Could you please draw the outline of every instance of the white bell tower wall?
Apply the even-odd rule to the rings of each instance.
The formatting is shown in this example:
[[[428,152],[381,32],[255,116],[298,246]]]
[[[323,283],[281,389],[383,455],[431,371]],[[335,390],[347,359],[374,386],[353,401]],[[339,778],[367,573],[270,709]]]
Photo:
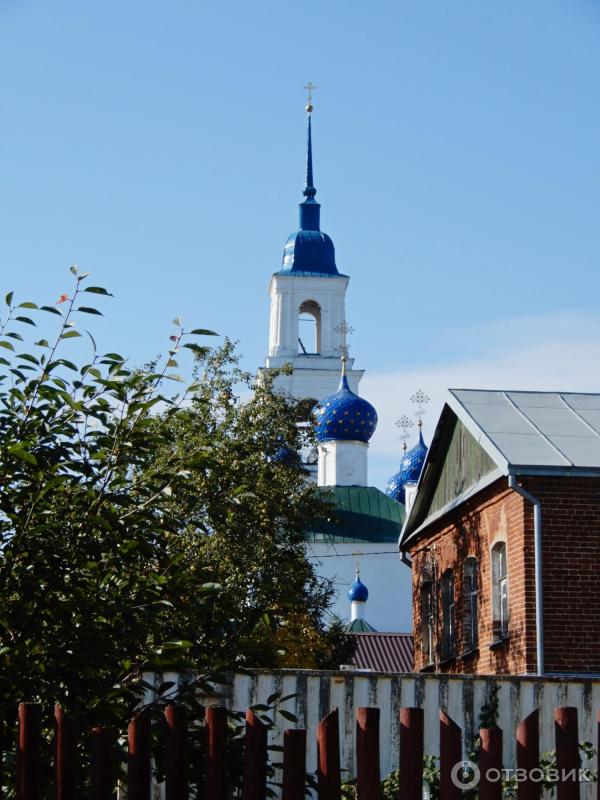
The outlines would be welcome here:
[[[340,359],[345,343],[344,334],[336,328],[345,322],[345,297],[350,277],[343,275],[329,276],[280,274],[276,273],[272,277],[269,292],[271,301],[270,316],[269,347],[265,368],[275,368],[290,362],[295,370],[291,376],[280,376],[276,384],[278,389],[297,399],[310,398],[320,400],[336,391],[339,383]],[[299,319],[302,312],[312,315],[315,321],[318,352],[312,352],[305,342],[305,353],[299,342],[300,336]],[[356,393],[364,371],[352,369],[353,359],[349,358],[347,362],[347,376],[350,387]]]

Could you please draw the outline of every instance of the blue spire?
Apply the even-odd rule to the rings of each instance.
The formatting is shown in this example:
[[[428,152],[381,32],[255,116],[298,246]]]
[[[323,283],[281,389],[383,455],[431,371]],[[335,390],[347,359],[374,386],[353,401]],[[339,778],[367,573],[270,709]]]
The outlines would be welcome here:
[[[308,114],[307,137],[306,178],[303,193],[305,199],[299,205],[299,229],[290,235],[285,243],[282,267],[279,274],[316,275],[323,277],[333,277],[339,275],[335,262],[335,249],[331,238],[320,230],[320,204],[315,200],[316,190],[314,185],[312,147],[311,113],[313,108],[310,94],[306,110]],[[306,88],[317,88],[309,84]]]
[[[309,113],[308,118],[307,147],[307,153],[306,176],[305,188],[303,194],[307,197],[315,198],[316,190],[313,183],[312,145],[311,126],[311,116]]]
[[[308,116],[307,141],[306,181],[303,193],[306,199],[300,204],[299,226],[301,230],[305,230],[320,231],[320,204],[315,200],[316,190],[314,186],[313,169],[312,150],[311,115],[309,111]]]

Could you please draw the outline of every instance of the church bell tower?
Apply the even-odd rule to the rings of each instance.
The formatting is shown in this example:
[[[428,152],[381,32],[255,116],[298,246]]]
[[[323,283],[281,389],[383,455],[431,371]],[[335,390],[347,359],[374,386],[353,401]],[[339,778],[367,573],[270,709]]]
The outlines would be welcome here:
[[[347,360],[347,380],[353,392],[357,392],[363,370],[352,370],[353,359],[348,356],[347,334],[350,330],[345,316],[345,300],[349,277],[338,272],[335,260],[335,249],[331,238],[320,229],[320,204],[315,200],[316,190],[314,186],[311,120],[313,110],[311,90],[316,87],[308,83],[309,96],[306,110],[308,117],[306,172],[304,199],[299,205],[299,229],[289,236],[285,245],[282,267],[272,275],[270,286],[270,326],[268,355],[265,361],[265,368],[274,368],[290,362],[293,367],[293,374],[277,378],[276,388],[298,401],[303,400],[315,402],[333,393],[338,385],[340,357],[345,356]]]

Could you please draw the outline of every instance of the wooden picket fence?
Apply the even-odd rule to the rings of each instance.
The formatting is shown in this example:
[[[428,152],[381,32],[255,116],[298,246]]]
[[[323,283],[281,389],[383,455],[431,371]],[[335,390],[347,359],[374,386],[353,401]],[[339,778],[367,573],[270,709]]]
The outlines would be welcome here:
[[[39,800],[41,793],[42,721],[40,705],[21,703],[18,716],[16,800]],[[423,800],[424,717],[422,708],[402,708],[400,712],[400,739],[399,768],[402,800]],[[358,708],[356,722],[356,787],[359,800],[378,800],[380,791],[379,708]],[[224,707],[206,707],[205,714],[207,743],[202,800],[226,800],[229,796],[226,782],[228,713]],[[165,800],[189,800],[186,742],[189,727],[186,711],[182,706],[170,705],[165,709],[166,727],[166,759]],[[267,795],[268,757],[268,727],[250,709],[246,713],[242,800],[264,800]],[[127,731],[128,751],[126,800],[150,800],[152,789],[150,718],[142,713],[129,723]],[[340,800],[342,780],[338,713],[337,708],[322,719],[317,728],[317,795],[320,800]],[[76,741],[72,726],[61,708],[56,707],[53,750],[55,800],[75,800],[74,778]],[[114,775],[115,737],[110,729],[94,728],[90,731],[92,750],[90,774],[92,800],[113,800],[115,793]],[[281,796],[285,800],[304,800],[306,788],[306,729],[289,729],[284,731]],[[439,717],[440,731],[440,800],[462,800],[462,791],[451,779],[452,768],[462,759],[461,728],[441,710]],[[554,710],[557,768],[563,775],[579,768],[577,708],[561,707]],[[480,730],[481,744],[479,763],[482,777],[478,788],[480,800],[502,800],[501,782],[486,780],[487,770],[502,768],[502,731],[494,728]],[[521,722],[516,732],[518,768],[528,771],[539,767],[539,722],[537,709]],[[557,783],[556,800],[580,800],[580,784],[572,779]],[[523,779],[517,786],[517,800],[540,800],[540,782]],[[600,712],[597,731],[600,739]]]

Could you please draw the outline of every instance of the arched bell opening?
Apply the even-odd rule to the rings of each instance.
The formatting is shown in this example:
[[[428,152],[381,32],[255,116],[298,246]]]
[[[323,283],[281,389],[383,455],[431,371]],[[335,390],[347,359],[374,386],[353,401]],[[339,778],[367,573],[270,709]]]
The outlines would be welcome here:
[[[307,300],[302,303],[299,308],[298,321],[298,353],[302,355],[316,355],[320,353],[321,349],[321,308],[318,303],[313,300]]]

